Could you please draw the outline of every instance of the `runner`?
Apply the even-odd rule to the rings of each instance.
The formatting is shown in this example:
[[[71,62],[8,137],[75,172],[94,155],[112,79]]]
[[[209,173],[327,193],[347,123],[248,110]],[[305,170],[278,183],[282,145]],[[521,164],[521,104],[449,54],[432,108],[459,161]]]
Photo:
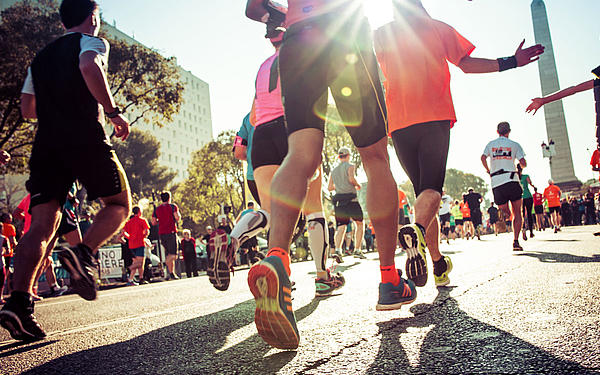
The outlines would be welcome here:
[[[534,202],[533,197],[529,189],[530,184],[535,190],[535,187],[532,183],[529,175],[522,173],[523,169],[519,163],[517,169],[520,181],[521,186],[523,191],[522,197],[523,201],[523,218],[527,218],[527,228],[524,221],[523,226],[523,238],[526,242],[527,238],[526,229],[529,228],[531,238],[535,237],[533,230],[534,224],[532,211]]]
[[[445,189],[442,193],[441,203],[441,207],[439,211],[440,223],[442,230],[442,234],[448,244],[450,243],[449,240],[451,224],[450,219],[451,215],[450,210],[450,206],[452,202],[452,198],[446,194]]]
[[[475,193],[473,188],[469,186],[468,190],[468,194],[464,196],[464,200],[468,205],[470,212],[471,221],[473,226],[474,234],[477,236],[478,240],[481,240],[480,236],[480,232],[482,223],[482,215],[480,207],[481,202],[483,202],[483,197],[479,193]]]
[[[539,231],[545,231],[544,218],[544,199],[543,195],[539,193],[536,187],[534,187],[534,194],[532,195],[537,225]]]
[[[463,220],[463,231],[466,239],[468,240],[474,237],[474,228],[471,216],[471,211],[469,207],[468,203],[464,202],[464,198],[467,194],[463,194],[463,202],[460,202],[460,210],[462,214]]]
[[[301,205],[306,195],[308,183],[321,163],[328,89],[330,88],[341,117],[360,154],[368,180],[367,193],[367,207],[376,231],[382,280],[377,310],[397,309],[416,300],[416,291],[412,282],[405,282],[396,268],[394,260],[396,241],[398,210],[396,184],[390,170],[388,157],[385,119],[386,113],[371,36],[371,30],[358,0],[334,0],[326,2],[311,0],[290,0],[288,20],[289,27],[280,53],[279,66],[282,96],[284,101],[289,150],[272,183],[272,226],[270,236],[268,257],[253,268],[249,274],[249,281],[257,302],[256,320],[261,336],[274,347],[292,349],[298,347],[299,335],[291,304],[289,274],[289,248],[293,230]],[[277,19],[278,13],[270,7],[270,14],[263,0],[247,0],[246,15],[254,20]],[[280,301],[273,301],[275,296],[257,292],[255,284],[265,282],[270,288],[279,290]],[[269,311],[270,318],[262,325],[262,316],[266,316],[265,306],[271,306],[268,301],[275,303],[274,311]],[[271,329],[273,319],[282,330]]]
[[[450,258],[441,254],[439,250],[439,225],[437,215],[445,176],[451,128],[456,121],[456,117],[450,91],[450,76],[448,61],[457,66],[467,73],[478,73],[499,72],[526,65],[537,59],[544,49],[540,44],[523,50],[524,39],[513,56],[494,60],[470,57],[475,47],[449,25],[431,18],[419,0],[393,0],[394,21],[378,29],[375,33],[375,49],[383,72],[386,78],[386,98],[389,111],[389,129],[398,158],[414,186],[417,199],[414,205],[416,218],[414,225],[405,226],[401,231],[401,239],[412,239],[403,243],[403,247],[410,248],[407,264],[407,276],[418,286],[424,286],[427,280],[426,248],[428,248],[434,265],[434,278],[437,286],[450,283],[448,274],[452,268]]]
[[[555,185],[552,179],[549,179],[548,182],[549,186],[544,190],[544,197],[548,204],[548,208],[550,215],[551,219],[551,223],[556,234],[560,229],[560,208],[561,204],[560,200],[562,192],[559,187]],[[580,225],[581,221],[581,214],[579,214],[579,223],[576,225]]]
[[[493,228],[494,232],[496,236],[498,235],[498,231],[497,224],[499,216],[498,213],[498,209],[494,206],[494,202],[491,202],[491,206],[489,207],[487,211],[489,216],[489,220],[490,224]]]
[[[464,236],[463,229],[463,222],[464,224],[463,216],[462,212],[460,208],[461,203],[457,200],[455,200],[453,205],[451,208],[451,213],[454,218],[456,227],[456,232],[459,238],[461,238]]]
[[[481,159],[483,166],[491,178],[491,184],[495,202],[503,213],[506,218],[511,217],[511,210],[508,201],[512,207],[514,240],[513,245],[513,251],[522,251],[523,249],[519,243],[519,236],[522,226],[523,219],[522,214],[522,196],[523,190],[518,179],[518,175],[515,165],[515,161],[526,167],[525,155],[521,146],[508,138],[511,130],[508,122],[502,122],[497,125],[498,138],[488,143],[483,152]],[[490,165],[488,166],[487,158],[490,158]]]
[[[234,154],[237,159],[246,161],[246,178],[248,187],[254,200],[260,205],[260,198],[258,192],[256,183],[254,178],[251,155],[253,137],[255,129],[250,120],[251,113],[248,113],[244,118],[241,126],[236,136],[234,143]]]
[[[161,204],[154,211],[152,215],[152,225],[158,225],[159,229],[159,235],[160,243],[164,249],[166,258],[165,262],[167,267],[168,274],[166,280],[178,280],[179,278],[175,273],[175,261],[177,257],[178,248],[177,227],[177,222],[181,220],[181,214],[177,205],[170,202],[172,197],[170,191],[165,191],[160,194]]]
[[[113,124],[117,138],[125,139],[129,133],[129,124],[114,102],[105,76],[109,46],[105,39],[97,37],[101,23],[98,5],[92,0],[64,0],[60,7],[60,17],[68,33],[49,44],[34,58],[22,91],[21,110],[24,118],[38,118],[38,125],[30,160],[30,175],[27,188],[31,194],[32,223],[29,232],[23,236],[16,249],[14,287],[12,295],[0,313],[0,325],[8,330],[15,340],[35,340],[45,338],[45,333],[33,315],[34,306],[31,297],[34,276],[59,223],[61,207],[73,182],[78,179],[87,190],[90,201],[100,197],[104,204],[81,244],[61,250],[59,260],[71,275],[71,285],[74,291],[86,300],[96,299],[96,264],[94,258],[98,248],[120,228],[129,215],[131,200],[126,176],[104,132],[102,109]]]
[[[132,216],[126,223],[123,229],[123,237],[128,238],[129,248],[134,256],[132,263],[129,268],[130,271],[127,283],[128,286],[133,286],[141,284],[148,284],[148,281],[144,280],[145,253],[146,247],[146,239],[149,233],[150,226],[146,219],[142,217],[142,208],[136,205],[132,210]],[[138,278],[139,282],[135,282],[134,277],[137,270],[138,274]]]
[[[341,147],[338,151],[338,155],[340,162],[331,172],[329,178],[328,191],[336,191],[332,198],[336,222],[335,248],[337,254],[341,254],[341,249],[345,234],[345,228],[353,221],[356,227],[348,233],[354,232],[354,252],[355,256],[365,259],[366,258],[362,253],[361,247],[364,231],[363,212],[358,200],[357,191],[361,189],[361,185],[355,180],[356,170],[356,166],[350,163],[350,149],[346,147]],[[350,240],[347,247],[347,251],[350,251]],[[352,240],[352,234],[349,239]]]

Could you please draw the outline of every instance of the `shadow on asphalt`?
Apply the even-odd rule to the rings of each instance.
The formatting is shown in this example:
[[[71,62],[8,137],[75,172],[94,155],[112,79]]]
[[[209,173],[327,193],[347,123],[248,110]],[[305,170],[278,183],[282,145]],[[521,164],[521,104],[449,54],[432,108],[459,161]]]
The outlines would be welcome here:
[[[272,348],[261,339],[256,333],[243,341],[224,350],[220,350],[226,343],[226,339],[229,334],[250,324],[255,333],[254,319],[255,300],[248,300],[225,310],[168,326],[142,335],[127,341],[86,350],[55,359],[29,371],[24,374],[120,374],[125,373],[148,374],[172,373],[191,374],[269,374],[277,372],[294,358],[298,354],[294,351],[280,352],[264,357]],[[304,319],[314,312],[324,297],[312,301],[295,312],[297,321]]]
[[[0,358],[8,357],[12,355],[16,355],[40,348],[45,346],[53,344],[57,342],[57,340],[53,340],[51,341],[46,341],[34,343],[22,342],[17,342],[0,346]]]
[[[590,257],[585,256],[581,256],[565,253],[542,252],[538,252],[526,251],[527,252],[512,254],[518,256],[526,256],[536,258],[541,262],[556,263],[583,263],[600,262],[600,254],[595,254]]]
[[[366,373],[374,375],[385,374],[488,374],[492,373],[515,374],[531,373],[582,374],[593,373],[578,364],[558,358],[535,346],[509,333],[469,316],[449,294],[452,288],[439,287],[436,299],[430,304],[417,304],[410,309],[416,317],[399,319],[378,323],[382,335],[379,351],[371,366]],[[411,364],[400,339],[402,335],[407,335],[411,328],[425,328],[430,327],[416,356],[418,365]]]
[[[360,262],[355,262],[355,263],[348,265],[344,265],[338,264],[330,269],[333,271],[338,272],[343,272],[356,266],[362,263]],[[316,271],[312,271],[307,273],[309,275],[316,275]]]
[[[546,242],[579,242],[582,240],[574,239],[544,239],[539,241]]]

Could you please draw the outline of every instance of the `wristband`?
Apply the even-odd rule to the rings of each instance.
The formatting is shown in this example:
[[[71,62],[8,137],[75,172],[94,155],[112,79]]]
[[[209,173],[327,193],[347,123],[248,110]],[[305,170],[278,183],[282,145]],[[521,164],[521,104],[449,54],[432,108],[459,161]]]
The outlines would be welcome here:
[[[241,137],[236,135],[234,143],[234,147],[245,146],[247,146],[247,141]]]
[[[111,119],[114,118],[115,118],[122,113],[119,107],[115,107],[115,109],[114,111],[109,113],[107,112],[105,112],[106,116]]]
[[[513,56],[502,58],[497,59],[499,66],[499,72],[500,72],[518,67],[517,66],[517,61],[516,56],[513,55]]]

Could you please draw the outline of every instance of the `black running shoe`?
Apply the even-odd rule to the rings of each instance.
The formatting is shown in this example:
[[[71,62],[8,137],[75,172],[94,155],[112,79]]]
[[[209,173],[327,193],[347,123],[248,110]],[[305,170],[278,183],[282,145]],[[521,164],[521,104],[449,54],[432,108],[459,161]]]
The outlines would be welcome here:
[[[71,247],[62,247],[58,253],[58,257],[62,265],[70,274],[70,285],[74,292],[86,300],[95,300],[97,296],[96,286],[98,279],[98,272],[96,262],[89,248],[82,244]]]
[[[0,325],[8,331],[13,339],[21,341],[37,341],[45,338],[46,334],[38,322],[33,314],[34,310],[34,303],[29,294],[21,292],[13,292],[11,296],[0,312]]]
[[[518,241],[514,241],[513,246],[513,251],[523,251],[523,249],[521,245],[520,245]]]

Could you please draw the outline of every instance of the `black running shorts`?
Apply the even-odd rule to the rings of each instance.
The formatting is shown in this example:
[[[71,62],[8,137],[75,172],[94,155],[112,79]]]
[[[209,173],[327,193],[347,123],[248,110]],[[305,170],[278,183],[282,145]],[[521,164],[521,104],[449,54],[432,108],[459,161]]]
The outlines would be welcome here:
[[[544,212],[544,206],[542,205],[538,205],[534,206],[534,212],[537,214],[543,214]]]
[[[433,190],[442,193],[445,178],[446,168],[449,146],[451,121],[435,121],[432,122],[417,124],[392,132],[392,139],[397,156],[404,170],[413,184],[416,197],[425,190]]]
[[[462,219],[455,219],[455,225],[458,226],[462,226],[464,224],[464,220]]]
[[[446,213],[439,216],[440,220],[440,223],[441,227],[444,227],[446,223],[449,223],[450,221],[450,213]]]
[[[494,202],[499,206],[505,204],[509,202],[514,202],[522,199],[522,195],[523,191],[520,182],[512,181],[499,186],[493,189]]]
[[[552,213],[556,212],[556,213],[560,214],[560,206],[557,206],[553,207],[549,207],[549,212]]]
[[[349,199],[340,200],[336,200],[334,195],[334,213],[336,220],[336,226],[338,227],[343,225],[347,225],[351,220],[358,222],[363,222],[363,212],[361,207],[356,197]]]
[[[255,201],[259,205],[261,204],[257,186],[255,180],[247,180],[247,184],[250,192],[252,196]]]
[[[372,145],[387,136],[385,99],[379,77],[378,65],[373,51],[372,32],[367,20],[359,10],[353,14],[340,14],[333,12],[297,23],[288,28],[280,51],[279,64],[281,86],[288,135],[301,129],[314,128],[323,131],[328,107],[328,88],[330,88],[339,114],[355,145],[360,148]]]
[[[79,229],[77,221],[73,220],[67,213],[63,211],[61,219],[59,226],[57,230],[57,235],[60,236],[70,233]]]
[[[176,255],[177,253],[178,247],[178,243],[177,234],[175,233],[170,233],[166,234],[160,234],[159,236],[161,244],[164,247],[166,256],[167,255]]]
[[[38,147],[34,146],[32,152],[29,164],[30,170],[30,177],[27,183],[27,188],[31,194],[31,203],[30,207],[56,200],[61,206],[65,203],[67,195],[76,179],[86,188],[88,200],[92,201],[98,198],[109,197],[130,190],[125,172],[115,153],[109,145],[104,144],[93,147],[74,147],[68,148]]]
[[[476,210],[471,210],[471,220],[473,223],[475,227],[482,225],[482,214],[480,210],[474,209]]]
[[[255,129],[253,139],[251,154],[252,162],[252,166],[254,170],[267,165],[281,165],[288,151],[287,133],[286,131],[284,117],[280,117],[269,122],[259,125]]]

